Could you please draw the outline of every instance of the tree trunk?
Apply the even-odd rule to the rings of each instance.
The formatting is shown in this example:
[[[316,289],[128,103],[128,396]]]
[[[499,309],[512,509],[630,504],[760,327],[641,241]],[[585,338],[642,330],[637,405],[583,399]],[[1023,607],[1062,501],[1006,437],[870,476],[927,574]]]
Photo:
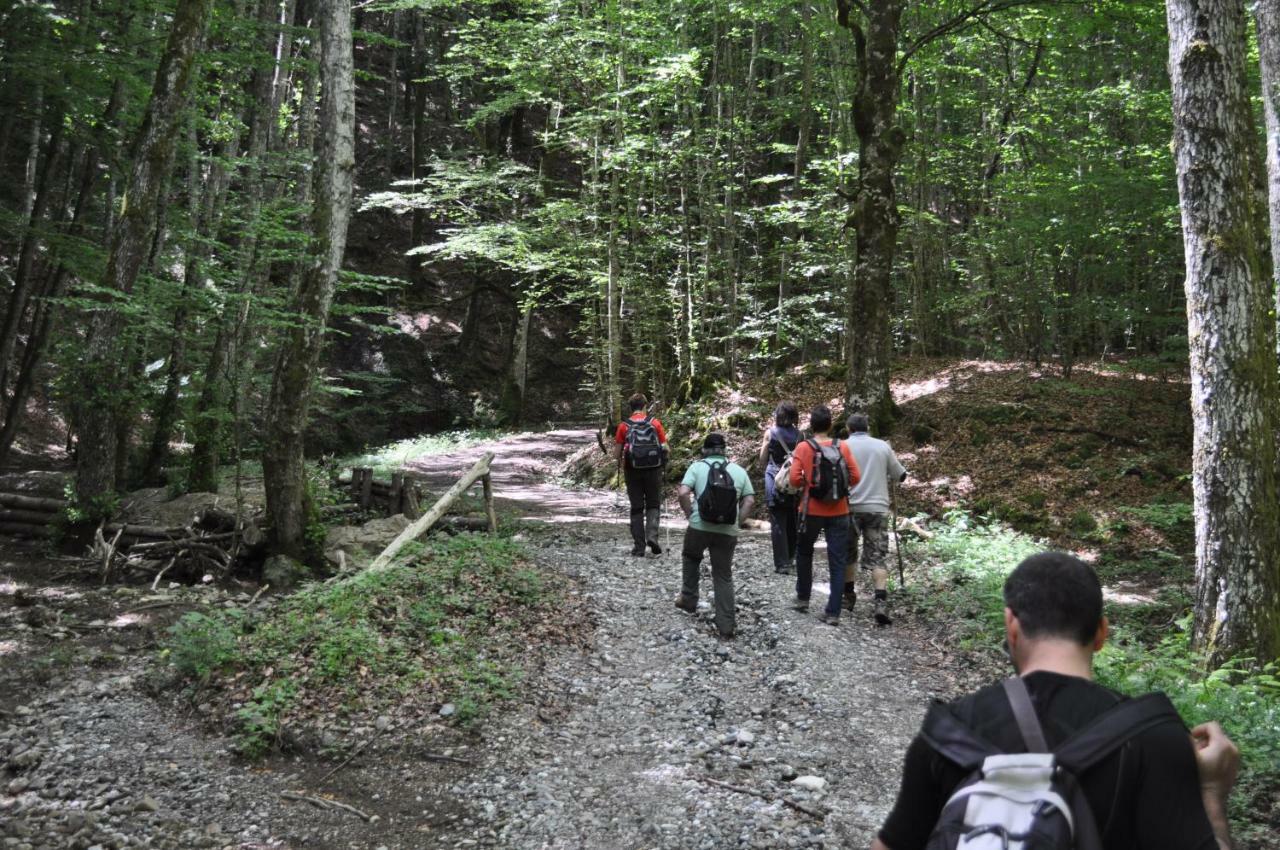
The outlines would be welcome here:
[[[850,17],[847,3],[841,3],[840,25],[850,30],[855,39],[858,79],[852,106],[852,122],[860,144],[859,177],[852,224],[856,231],[856,263],[848,308],[848,375],[845,400],[849,409],[868,412],[878,432],[888,430],[895,415],[889,385],[892,345],[890,326],[893,298],[891,283],[899,223],[893,174],[902,154],[906,135],[894,121],[900,93],[897,53],[903,7],[903,0],[887,0],[867,5],[866,32]]]
[[[287,331],[277,358],[267,416],[263,461],[266,495],[276,551],[303,558],[309,501],[304,463],[303,438],[326,324],[342,261],[350,215],[354,174],[354,81],[350,0],[319,0],[316,11],[320,21],[321,73],[320,142],[315,162],[316,200],[312,213],[313,241],[310,262],[289,308],[298,323]]]
[[[515,343],[502,406],[509,424],[517,424],[522,423],[528,372],[528,348],[531,323],[536,304],[532,298],[525,298],[518,306]]]
[[[1182,214],[1194,432],[1193,467],[1197,560],[1194,640],[1217,664],[1236,654],[1263,662],[1280,656],[1280,508],[1277,491],[1276,427],[1280,424],[1280,394],[1275,357],[1276,344],[1260,163],[1252,148],[1254,129],[1247,88],[1245,12],[1239,0],[1169,0],[1167,6],[1174,123],[1174,152]]]
[[[1270,231],[1270,242],[1274,283],[1277,300],[1276,306],[1277,330],[1280,337],[1280,0],[1258,0],[1254,8],[1260,57],[1262,89],[1266,132],[1266,165],[1268,184]]]
[[[179,115],[186,98],[188,85],[213,0],[178,0],[169,38],[154,80],[152,94],[135,141],[124,209],[112,228],[103,287],[128,298],[146,259],[156,224],[155,213],[173,160]],[[76,497],[81,505],[89,504],[111,495],[116,490],[116,407],[121,404],[120,379],[124,376],[117,352],[124,318],[112,305],[103,305],[91,319],[85,362],[80,372],[81,383],[77,400],[82,407],[77,424],[80,442],[77,454]]]

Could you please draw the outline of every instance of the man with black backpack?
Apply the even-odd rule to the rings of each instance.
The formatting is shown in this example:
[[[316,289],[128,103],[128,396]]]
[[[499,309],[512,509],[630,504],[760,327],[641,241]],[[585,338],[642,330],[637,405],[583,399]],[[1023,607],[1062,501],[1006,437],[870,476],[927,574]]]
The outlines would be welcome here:
[[[813,554],[818,535],[825,533],[829,571],[830,591],[826,607],[819,617],[822,622],[834,626],[839,626],[841,592],[844,584],[849,528],[849,492],[861,479],[859,468],[847,445],[828,436],[832,425],[831,411],[824,405],[818,405],[810,412],[810,428],[815,436],[798,444],[793,454],[789,483],[801,493],[800,523],[796,557],[797,572],[795,610],[807,612],[813,581]]]
[[[661,510],[661,488],[663,471],[668,451],[665,429],[658,419],[647,414],[647,398],[641,393],[636,393],[629,398],[630,417],[619,424],[615,436],[615,457],[619,465],[623,467],[627,493],[630,505],[630,529],[633,540],[632,556],[644,557],[646,544],[655,555],[662,551],[658,538]]]
[[[1092,681],[1092,658],[1107,636],[1100,583],[1091,567],[1071,555],[1049,552],[1028,557],[1010,574],[1004,586],[1006,645],[1017,676],[950,703],[935,703],[907,752],[898,800],[873,845],[873,850],[916,850],[1057,848],[1083,850],[1215,850],[1231,848],[1225,808],[1239,762],[1239,753],[1216,723],[1188,731],[1163,693],[1129,699]]]
[[[726,440],[723,434],[711,433],[704,440],[701,460],[691,465],[684,477],[678,491],[681,507],[688,520],[682,551],[682,589],[675,601],[675,606],[691,613],[696,612],[699,593],[700,567],[704,553],[709,552],[713,584],[716,628],[722,638],[733,638],[736,627],[732,561],[740,523],[749,516],[754,503],[754,489],[746,470],[727,458]]]

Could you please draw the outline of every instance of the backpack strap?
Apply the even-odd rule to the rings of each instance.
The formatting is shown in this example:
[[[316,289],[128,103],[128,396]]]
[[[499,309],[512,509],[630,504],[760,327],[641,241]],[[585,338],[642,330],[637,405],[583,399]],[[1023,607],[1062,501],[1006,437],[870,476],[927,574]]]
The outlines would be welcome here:
[[[1014,676],[1004,680],[1002,684],[1028,752],[1037,753],[1049,752],[1042,728],[1035,711],[1025,684],[1019,676]]]
[[[1078,775],[1093,766],[1129,740],[1151,729],[1166,723],[1175,723],[1185,728],[1180,716],[1164,693],[1154,692],[1137,698],[1125,700],[1110,709],[1088,726],[1074,735],[1055,750],[1059,762]]]
[[[988,756],[1004,752],[980,736],[958,718],[946,703],[935,701],[929,708],[919,734],[937,753],[955,764],[967,773],[979,767]]]

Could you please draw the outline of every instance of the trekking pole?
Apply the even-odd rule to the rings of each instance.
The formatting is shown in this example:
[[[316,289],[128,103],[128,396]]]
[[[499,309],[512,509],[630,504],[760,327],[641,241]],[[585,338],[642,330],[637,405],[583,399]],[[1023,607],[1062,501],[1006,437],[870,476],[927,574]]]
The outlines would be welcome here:
[[[891,495],[891,520],[898,566],[900,583],[900,590],[905,587],[905,580],[900,538],[897,531],[896,493],[897,489],[897,483],[892,484]]]

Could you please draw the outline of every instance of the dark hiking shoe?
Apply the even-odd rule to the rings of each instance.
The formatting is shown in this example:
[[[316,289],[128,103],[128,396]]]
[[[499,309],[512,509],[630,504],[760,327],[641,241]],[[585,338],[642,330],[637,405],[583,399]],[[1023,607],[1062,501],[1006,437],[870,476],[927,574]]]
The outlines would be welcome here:
[[[674,606],[689,613],[697,613],[697,601],[689,598],[682,593],[676,596],[674,602]]]
[[[648,541],[648,546],[651,551],[656,555],[662,554],[662,549],[658,542],[654,541]]]
[[[637,557],[644,557],[646,553],[645,545],[641,544],[633,546],[631,551],[631,555]]]
[[[874,602],[874,609],[873,609],[875,621],[880,625],[885,626],[892,624],[892,620],[888,613],[886,599],[877,598]]]
[[[800,612],[807,612],[809,608],[809,600],[807,599],[796,598],[793,603],[793,610]]]
[[[775,566],[774,573],[780,575],[788,575],[792,574],[792,570],[790,565],[783,565],[779,566]]]
[[[828,613],[824,610],[818,614],[818,619],[821,623],[835,627],[838,627],[840,623],[840,618],[838,614],[834,615]]]
[[[847,592],[843,594],[842,605],[843,610],[852,611],[855,606],[857,598],[857,592]]]

